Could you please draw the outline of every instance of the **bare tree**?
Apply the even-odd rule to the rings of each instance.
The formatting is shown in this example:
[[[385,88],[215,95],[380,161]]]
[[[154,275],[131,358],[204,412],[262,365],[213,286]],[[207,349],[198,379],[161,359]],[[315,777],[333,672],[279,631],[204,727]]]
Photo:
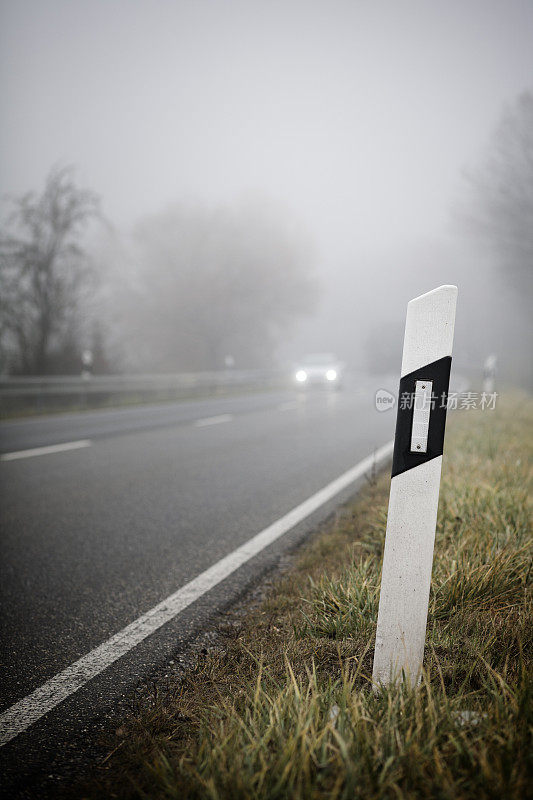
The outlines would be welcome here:
[[[136,284],[130,295],[126,326],[129,351],[134,350],[143,368],[156,370],[219,369],[224,366],[224,356],[231,354],[239,367],[269,365],[277,343],[287,332],[298,317],[312,310],[316,296],[316,287],[311,271],[309,248],[303,244],[303,237],[294,234],[280,215],[264,204],[250,203],[246,205],[214,208],[174,206],[162,213],[145,219],[137,226],[132,251],[137,264]]]
[[[39,194],[32,192],[10,201],[11,211],[5,230],[0,239],[0,334],[4,356],[10,354],[14,370],[26,374],[44,374],[48,371],[51,349],[65,347],[76,323],[76,315],[80,290],[90,274],[87,256],[80,242],[80,237],[89,220],[99,215],[99,199],[94,193],[78,188],[74,182],[73,169],[54,167],[47,178],[43,192]]]
[[[490,141],[487,155],[477,168],[466,173],[468,194],[458,214],[461,225],[477,244],[481,244],[485,262],[488,268],[480,279],[481,284],[476,294],[479,303],[483,303],[482,313],[485,329],[481,331],[485,355],[491,352],[498,352],[499,376],[527,388],[533,387],[533,368],[528,345],[533,333],[531,310],[533,289],[533,93],[529,91],[523,93],[504,111]]]
[[[513,288],[529,314],[531,310],[531,297],[533,284],[533,93],[524,91],[502,116],[494,134],[486,160],[474,171],[467,174],[471,192],[469,207],[465,215],[469,226],[489,247],[495,257],[496,265],[505,278],[505,283]]]

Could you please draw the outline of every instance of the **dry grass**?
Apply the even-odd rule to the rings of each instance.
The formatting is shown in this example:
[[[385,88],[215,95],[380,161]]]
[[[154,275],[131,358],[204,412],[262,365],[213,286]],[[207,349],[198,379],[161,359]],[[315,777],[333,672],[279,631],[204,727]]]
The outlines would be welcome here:
[[[516,394],[493,411],[457,412],[450,421],[442,483],[423,682],[417,690],[402,687],[375,696],[369,687],[388,494],[388,477],[381,475],[303,551],[295,569],[277,583],[261,606],[229,624],[221,636],[222,649],[206,654],[183,680],[159,688],[120,729],[109,750],[119,748],[98,771],[83,797],[254,799],[435,798],[525,798],[531,790],[532,770],[533,612],[530,508],[533,402]]]

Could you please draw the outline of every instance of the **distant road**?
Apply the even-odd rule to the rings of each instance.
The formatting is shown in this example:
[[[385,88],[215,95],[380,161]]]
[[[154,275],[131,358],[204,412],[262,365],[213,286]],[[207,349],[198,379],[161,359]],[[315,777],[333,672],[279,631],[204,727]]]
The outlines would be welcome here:
[[[375,411],[372,390],[348,390],[340,392],[268,393],[36,418],[2,424],[0,431],[2,510],[0,563],[2,700],[0,710],[5,710],[117,633],[324,487],[393,437],[395,413]],[[334,499],[163,627],[1,749],[11,763],[29,758],[46,763],[46,746],[91,720],[134,683],[171,657],[226,604],[341,498]]]

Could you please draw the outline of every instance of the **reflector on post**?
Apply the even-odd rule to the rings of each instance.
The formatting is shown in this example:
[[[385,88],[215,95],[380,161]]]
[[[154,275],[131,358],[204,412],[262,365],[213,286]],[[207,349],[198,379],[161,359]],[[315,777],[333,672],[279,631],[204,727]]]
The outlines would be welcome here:
[[[427,452],[427,445],[432,397],[432,390],[433,382],[428,380],[418,380],[415,384],[411,441],[411,452]]]

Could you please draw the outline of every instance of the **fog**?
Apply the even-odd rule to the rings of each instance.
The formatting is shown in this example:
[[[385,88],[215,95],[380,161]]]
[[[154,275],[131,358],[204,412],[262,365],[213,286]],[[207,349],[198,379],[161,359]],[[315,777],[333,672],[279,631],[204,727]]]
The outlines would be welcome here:
[[[355,369],[371,369],[374,340],[384,337],[398,366],[406,301],[444,282],[459,285],[456,361],[463,369],[480,370],[484,356],[494,351],[513,361],[510,378],[524,373],[531,330],[523,307],[517,312],[517,291],[506,286],[504,265],[462,223],[473,193],[464,173],[485,163],[501,114],[533,85],[533,5],[529,2],[355,2],[306,0],[157,2],[145,0],[76,2],[4,0],[0,32],[1,188],[11,196],[41,190],[53,164],[75,165],[77,183],[99,194],[106,225],[92,225],[87,244],[101,276],[91,306],[119,368],[188,369],[197,363],[183,355],[157,361],[151,341],[139,320],[149,310],[153,320],[161,312],[147,276],[182,269],[168,257],[172,237],[164,239],[165,259],[156,259],[153,232],[173,208],[180,231],[186,218],[209,239],[205,219],[226,214],[234,239],[219,227],[210,247],[201,246],[202,264],[213,261],[224,243],[226,264],[264,256],[266,240],[272,245],[264,266],[284,287],[284,271],[273,268],[295,251],[300,275],[304,252],[309,281],[292,285],[292,293],[256,291],[285,310],[262,330],[253,324],[254,290],[241,291],[251,310],[249,331],[241,318],[222,350],[205,366],[216,366],[226,349],[238,352],[243,340],[255,337],[254,349],[242,350],[242,363],[288,363],[305,351],[334,350]],[[236,316],[226,288],[215,298],[206,291],[204,304],[223,305],[227,314],[210,337],[216,338]],[[162,281],[161,296],[186,295],[182,272],[181,289]],[[246,208],[266,208],[263,221],[246,224]],[[133,356],[143,340],[144,362],[135,363]],[[310,300],[300,308],[293,298],[299,291]],[[244,265],[233,285],[243,286]],[[207,287],[213,275],[199,268]],[[170,338],[180,334],[179,327],[166,329]]]

